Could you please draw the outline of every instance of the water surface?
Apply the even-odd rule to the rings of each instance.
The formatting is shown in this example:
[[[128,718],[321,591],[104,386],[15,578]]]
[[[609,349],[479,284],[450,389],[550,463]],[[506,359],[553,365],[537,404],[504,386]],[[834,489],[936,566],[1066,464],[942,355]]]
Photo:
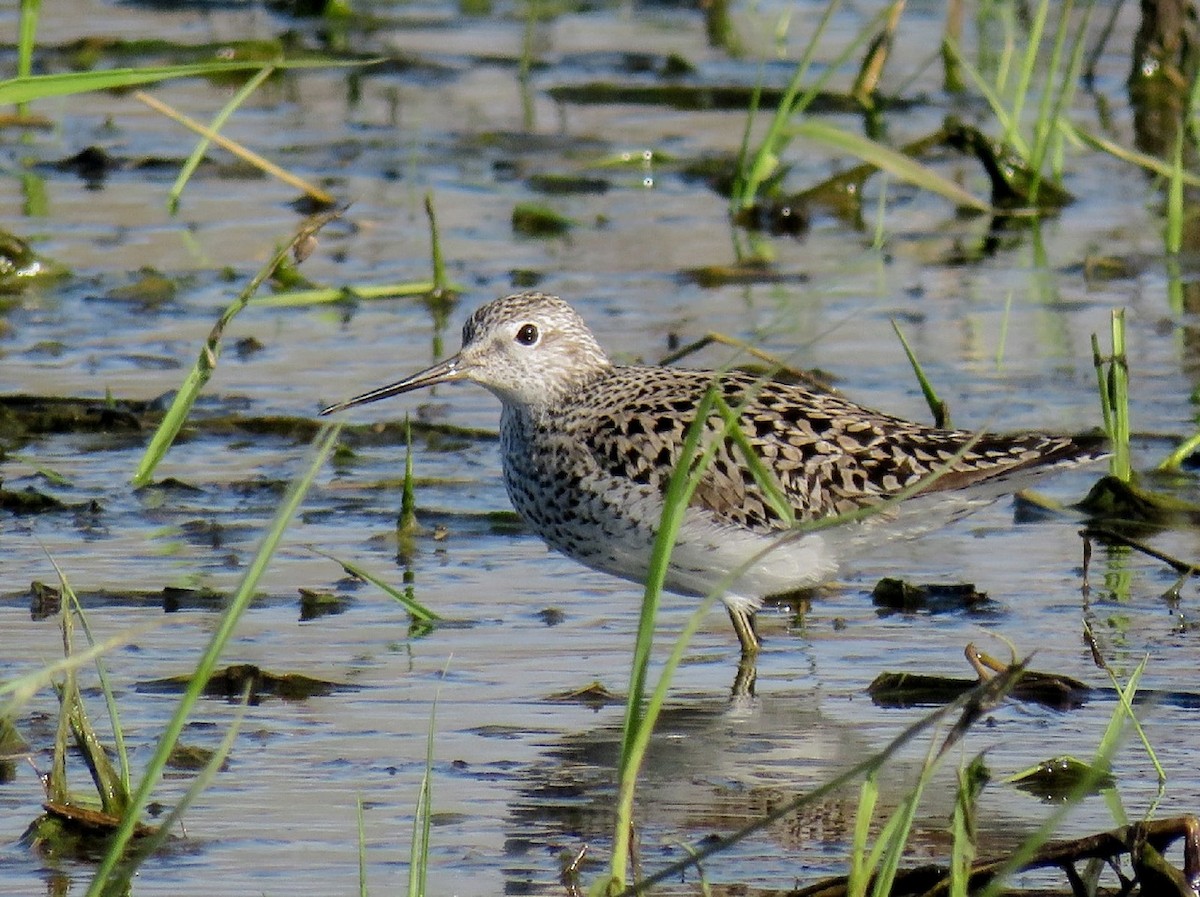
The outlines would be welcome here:
[[[885,246],[818,208],[805,238],[760,237],[784,282],[701,287],[687,271],[736,260],[725,201],[666,162],[605,168],[604,160],[649,149],[679,159],[737,150],[743,113],[552,101],[549,88],[594,80],[643,81],[623,53],[682,54],[705,83],[753,84],[779,14],[792,14],[787,51],[794,60],[822,9],[809,3],[735,10],[745,56],[708,46],[699,14],[669,5],[601,6],[549,16],[532,30],[538,63],[523,97],[519,74],[524,9],[503,4],[474,19],[449,6],[373,6],[374,27],[348,32],[360,51],[409,59],[386,73],[311,70],[276,77],[228,125],[230,135],[353,203],[302,269],[321,284],[388,283],[428,277],[428,232],[420,201],[432,190],[452,275],[466,290],[442,327],[421,301],[391,300],[325,308],[245,311],[227,338],[256,337],[261,351],[224,354],[196,419],[298,417],[419,368],[453,347],[469,310],[514,288],[515,271],[536,272],[539,288],[571,298],[618,360],[653,359],[712,330],[751,340],[799,365],[830,371],[849,397],[918,420],[929,415],[890,325],[897,319],[962,427],[1080,431],[1099,424],[1089,334],[1106,333],[1111,308],[1128,307],[1139,465],[1148,468],[1194,429],[1196,315],[1170,306],[1159,196],[1146,177],[1106,155],[1068,153],[1066,183],[1079,200],[1034,230],[1019,225],[984,254],[990,223],[894,180],[866,183],[865,215],[886,189]],[[405,887],[411,822],[431,719],[436,733],[430,894],[559,893],[560,854],[607,855],[620,708],[555,698],[594,682],[624,692],[640,591],[548,552],[537,538],[503,521],[494,399],[468,386],[354,410],[353,424],[415,419],[462,429],[451,437],[418,430],[414,448],[422,536],[400,561],[392,538],[404,451],[397,438],[350,434],[357,456],[323,472],[225,659],[355,685],[358,690],[296,703],[269,699],[250,709],[227,769],[188,814],[186,839],[144,866],[134,893],[342,894],[357,886],[356,801],[365,801],[368,875],[376,893]],[[738,646],[722,611],[714,611],[689,649],[646,771],[638,822],[648,870],[680,857],[682,844],[729,832],[880,748],[923,711],[874,708],[864,689],[881,670],[966,674],[963,645],[1036,653],[1035,665],[1106,687],[1080,634],[1086,620],[1120,676],[1149,654],[1144,688],[1173,692],[1192,688],[1197,647],[1191,583],[1177,605],[1162,599],[1175,574],[1123,549],[1098,549],[1089,596],[1082,594],[1080,520],[1070,515],[1017,523],[1007,500],[941,532],[865,558],[817,598],[803,618],[769,610],[755,699],[729,700]],[[5,134],[0,224],[72,269],[69,279],[6,300],[0,339],[0,393],[153,400],[176,389],[219,311],[299,222],[291,187],[233,170],[217,150],[172,217],[164,208],[174,166],[137,171],[136,159],[183,159],[193,139],[128,96],[103,94],[38,103],[52,130]],[[156,476],[179,478],[197,491],[127,486],[148,433],[106,431],[37,434],[0,463],[5,489],[33,486],[77,507],[34,516],[0,515],[0,676],[23,674],[61,654],[55,621],[29,618],[27,584],[55,579],[50,554],[82,595],[100,637],[157,619],[165,624],[109,658],[136,770],[148,759],[175,699],[137,686],[191,670],[215,623],[214,611],[187,607],[165,618],[155,595],[168,585],[232,590],[307,447],[304,438],[201,423],[174,447]],[[157,35],[186,45],[275,35],[292,26],[316,44],[318,28],[259,8],[171,7],[78,0],[46,10],[39,33],[49,69],[64,66],[62,47],[94,34]],[[856,796],[847,792],[754,836],[705,868],[710,881],[772,892],[843,870]],[[1102,695],[1073,713],[1006,703],[964,743],[963,758],[984,750],[997,780],[1055,754],[1091,755],[1116,706]],[[936,128],[947,111],[988,123],[982,103],[946,99],[922,49],[942,27],[938,4],[913,4],[903,17],[888,78],[922,101],[884,121],[894,145]],[[22,763],[0,789],[0,893],[83,893],[91,865],[34,856],[16,842],[43,799],[33,769]],[[1193,760],[1200,713],[1170,701],[1144,709],[1146,729],[1170,777],[1156,816],[1195,811],[1200,791]],[[1136,10],[1126,4],[1091,93],[1077,95],[1074,120],[1133,144],[1125,79]],[[868,595],[880,576],[977,584],[992,600],[977,612],[880,614]],[[371,586],[351,583],[310,545],[398,582],[408,573],[418,599],[457,623],[413,640],[403,611]],[[1047,807],[999,782],[986,789],[979,818],[986,846],[999,852],[1036,827]],[[1121,805],[1139,819],[1157,797],[1147,757],[1132,741],[1116,759]],[[513,235],[512,206],[540,199],[579,222],[567,237],[542,241]],[[191,79],[154,88],[155,95],[203,121],[225,103],[230,88]],[[45,692],[17,720],[38,768],[48,769],[56,701]],[[789,183],[800,189],[852,163],[817,145],[793,145]],[[178,282],[175,297],[153,308],[113,297],[149,265]],[[92,186],[53,163],[96,144],[127,164]],[[527,180],[537,173],[585,173],[609,180],[605,193],[542,197]],[[943,855],[950,797],[932,795],[912,861]],[[203,701],[184,740],[215,746],[235,711],[220,699]],[[349,602],[343,614],[301,622],[298,589],[334,590]],[[1064,837],[1112,827],[1111,806],[1094,797],[1068,817]],[[1057,500],[1079,500],[1097,474],[1078,470],[1043,486]],[[1103,281],[1084,275],[1084,260],[1100,254],[1132,260],[1124,276]],[[875,10],[860,3],[837,15],[830,47],[849,39]],[[977,163],[947,155],[938,168],[986,196]],[[885,803],[897,800],[921,758],[914,748],[884,783]],[[1159,549],[1194,559],[1194,528],[1153,534]],[[665,636],[680,629],[693,605],[671,598],[662,617]],[[157,794],[168,805],[189,783],[173,774]],[[724,365],[734,353],[711,348],[692,363]],[[773,62],[765,76],[782,85],[791,67]],[[64,475],[67,486],[37,476],[39,465]],[[1194,476],[1170,485],[1195,499]],[[151,597],[101,600],[114,590]]]

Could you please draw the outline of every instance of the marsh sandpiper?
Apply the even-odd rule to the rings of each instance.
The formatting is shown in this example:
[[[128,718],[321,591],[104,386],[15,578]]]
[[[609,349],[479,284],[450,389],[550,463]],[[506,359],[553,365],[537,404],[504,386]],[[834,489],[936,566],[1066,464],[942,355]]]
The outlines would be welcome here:
[[[500,439],[504,479],[510,499],[524,521],[552,547],[592,568],[643,583],[663,511],[666,488],[701,400],[714,384],[721,400],[736,413],[741,436],[734,439],[717,409],[706,420],[705,437],[715,450],[695,489],[678,534],[664,585],[673,592],[702,597],[724,582],[723,599],[747,659],[759,649],[753,616],[765,597],[823,584],[834,576],[843,561],[883,538],[923,531],[1022,487],[1039,474],[1102,457],[1096,439],[1041,434],[995,435],[930,427],[868,409],[833,394],[738,373],[613,364],[575,309],[558,297],[528,291],[494,300],[475,311],[464,324],[461,351],[424,371],[324,409],[322,415],[437,384],[467,380],[489,389],[501,400]],[[814,521],[857,514],[881,504],[884,511],[841,526],[805,530]],[[748,446],[762,463],[757,472],[744,456]]]

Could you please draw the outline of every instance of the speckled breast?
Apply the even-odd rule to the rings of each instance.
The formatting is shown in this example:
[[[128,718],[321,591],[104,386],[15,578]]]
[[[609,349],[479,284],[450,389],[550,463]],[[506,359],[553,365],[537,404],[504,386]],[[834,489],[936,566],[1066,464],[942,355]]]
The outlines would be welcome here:
[[[562,431],[536,423],[506,408],[501,419],[501,450],[506,489],[514,507],[527,524],[553,548],[595,569],[636,581],[643,581],[663,503],[651,488],[609,476],[602,472],[586,447]]]

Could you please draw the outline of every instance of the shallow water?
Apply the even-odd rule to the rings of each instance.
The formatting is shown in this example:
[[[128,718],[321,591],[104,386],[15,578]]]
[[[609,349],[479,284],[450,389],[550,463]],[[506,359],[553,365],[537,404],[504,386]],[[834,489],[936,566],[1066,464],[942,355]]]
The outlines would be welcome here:
[[[354,204],[325,232],[303,273],[321,283],[389,283],[428,276],[428,231],[420,204],[433,190],[445,253],[465,291],[444,331],[412,300],[362,302],[350,308],[249,309],[233,321],[230,341],[254,335],[263,350],[240,357],[229,349],[208,388],[196,418],[312,417],[321,406],[429,364],[436,338],[454,348],[458,326],[473,307],[513,288],[513,270],[537,271],[540,288],[571,298],[617,358],[653,360],[713,329],[752,340],[804,367],[820,367],[853,399],[925,420],[927,409],[890,327],[895,318],[962,426],[1077,431],[1099,423],[1089,334],[1107,333],[1109,309],[1128,308],[1138,464],[1149,468],[1194,427],[1195,315],[1171,309],[1162,259],[1161,199],[1145,177],[1100,154],[1068,154],[1067,186],[1080,198],[1034,232],[1014,229],[990,256],[954,262],[987,239],[989,221],[959,216],[940,199],[892,181],[887,184],[886,252],[871,250],[871,224],[863,232],[818,209],[804,240],[764,237],[784,282],[704,288],[683,273],[735,260],[724,201],[665,162],[605,169],[600,160],[647,149],[687,158],[737,148],[742,113],[553,102],[546,91],[599,78],[635,82],[619,52],[681,53],[705,82],[753,85],[773,21],[793,11],[790,54],[794,59],[821,7],[761,5],[734,15],[748,54],[739,59],[705,45],[703,22],[693,11],[667,6],[595,6],[542,21],[533,33],[532,125],[524,124],[516,61],[524,29],[521,7],[498,6],[487,16],[460,19],[450,6],[378,6],[370,33],[351,32],[363,52],[414,55],[421,64],[388,74],[317,69],[273,79],[230,124],[227,132]],[[358,691],[250,708],[227,769],[188,814],[186,839],[142,867],[135,894],[349,892],[358,882],[355,815],[364,801],[370,887],[396,891],[406,883],[411,818],[425,758],[426,731],[436,726],[430,894],[561,893],[559,854],[607,856],[613,765],[623,710],[555,697],[597,682],[623,693],[638,611],[638,589],[548,553],[536,538],[490,513],[508,509],[499,477],[495,401],[479,389],[442,389],[347,415],[352,422],[419,420],[467,429],[414,440],[417,501],[424,532],[407,564],[398,560],[392,535],[404,452],[394,430],[348,433],[357,457],[321,476],[264,582],[227,662],[356,685]],[[681,844],[728,832],[881,748],[924,711],[876,708],[864,692],[879,671],[968,673],[961,651],[971,640],[1000,655],[1036,651],[1035,666],[1107,686],[1081,637],[1081,619],[1091,624],[1112,667],[1123,677],[1148,653],[1144,689],[1187,693],[1194,686],[1195,585],[1185,585],[1180,605],[1161,598],[1175,575],[1140,555],[1098,548],[1089,597],[1082,596],[1080,520],[1069,516],[1017,523],[1009,501],[917,542],[902,542],[863,560],[815,600],[803,619],[767,611],[760,624],[766,639],[754,700],[730,701],[737,646],[723,613],[713,612],[689,649],[645,774],[639,818],[643,857],[649,871],[681,856]],[[39,164],[71,156],[92,143],[122,157],[182,159],[192,139],[127,95],[57,99],[36,105],[56,126],[49,131],[5,134],[0,224],[70,266],[73,276],[51,287],[25,291],[4,306],[0,393],[152,400],[176,388],[221,308],[298,223],[292,188],[211,168],[189,186],[178,217],[164,211],[173,172],[116,171],[94,190],[73,174],[33,167],[45,206],[25,214],[29,193],[17,173]],[[197,608],[165,616],[155,596],[165,585],[233,589],[279,499],[279,485],[302,470],[306,439],[206,424],[174,446],[155,478],[175,477],[197,488],[131,490],[126,484],[149,434],[132,432],[49,433],[32,439],[0,464],[5,489],[33,486],[70,504],[100,508],[0,517],[0,677],[33,670],[62,651],[53,620],[31,620],[26,589],[31,580],[54,582],[49,553],[88,605],[98,636],[163,622],[109,659],[136,771],[149,758],[174,697],[138,691],[139,684],[192,669],[217,615]],[[844,870],[856,795],[841,793],[705,864],[708,880],[768,892]],[[171,10],[79,0],[47,10],[39,35],[48,49],[94,33],[154,35],[186,43],[272,35],[307,26],[265,10],[198,6]],[[1091,756],[1116,704],[1102,695],[1072,713],[1007,703],[965,741],[964,757],[985,749],[996,780],[1056,754]],[[83,893],[92,866],[33,856],[16,842],[40,809],[41,789],[31,768],[0,785],[0,893]],[[987,121],[983,105],[946,102],[936,71],[922,68],[930,29],[941,32],[940,8],[916,3],[906,12],[889,68],[896,84],[917,73],[908,93],[930,99],[885,120],[897,145],[937,126],[955,105],[959,115]],[[1175,700],[1145,708],[1145,726],[1170,778],[1156,816],[1196,811],[1200,779],[1192,762],[1200,712]],[[566,239],[515,237],[509,222],[514,202],[538,198],[525,179],[536,172],[608,177],[606,193],[543,198],[580,223]],[[878,613],[868,595],[879,577],[975,582],[992,599],[982,611],[914,614]],[[1124,78],[1135,9],[1125,8],[1090,95],[1076,98],[1075,120],[1099,130],[1102,99],[1112,138],[1132,144]],[[406,615],[373,587],[351,583],[311,546],[399,582],[406,571],[419,600],[458,623],[409,639]],[[1034,829],[1048,808],[998,781],[985,791],[979,821],[988,849],[1001,850]],[[1116,761],[1120,800],[1130,819],[1140,818],[1157,796],[1146,755],[1131,740]],[[221,107],[230,91],[200,80],[160,85],[154,93],[205,120]],[[152,309],[110,297],[151,265],[180,282],[174,299]],[[48,769],[55,703],[48,692],[21,712],[34,763]],[[796,188],[850,164],[813,144],[795,144],[789,153]],[[929,797],[912,861],[942,855],[948,790]],[[205,699],[185,741],[214,746],[236,708]],[[297,589],[334,589],[349,600],[345,613],[300,622]],[[1108,804],[1091,798],[1069,816],[1064,837],[1112,827]],[[1128,275],[1103,282],[1083,276],[1083,260],[1093,254],[1133,259]],[[1195,529],[1166,530],[1153,536],[1156,548],[1193,559],[1199,547]],[[1078,500],[1096,471],[1069,472],[1043,485],[1052,498]],[[899,799],[921,749],[908,750],[884,785],[885,804]],[[831,46],[849,38],[876,7],[862,3],[838,15]],[[949,156],[937,163],[983,196],[976,163]],[[678,631],[692,606],[671,598],[663,616],[663,633]],[[171,776],[157,799],[170,805],[189,777]],[[1190,475],[1168,485],[1194,500],[1200,490]],[[712,348],[694,364],[726,364],[733,353]],[[151,593],[145,601],[100,599],[112,590]],[[48,483],[36,466],[61,472],[70,485]],[[866,183],[868,220],[882,179]],[[0,10],[0,26],[15,32],[15,11]],[[768,66],[768,77],[782,84],[790,69]]]

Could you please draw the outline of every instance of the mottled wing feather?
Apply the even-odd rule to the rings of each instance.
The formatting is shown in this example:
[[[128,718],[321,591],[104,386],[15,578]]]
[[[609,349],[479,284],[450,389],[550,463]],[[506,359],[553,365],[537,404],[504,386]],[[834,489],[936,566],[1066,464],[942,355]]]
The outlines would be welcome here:
[[[864,408],[840,397],[779,383],[762,383],[747,375],[732,372],[720,376],[725,401],[740,412],[742,430],[787,497],[797,520],[807,521],[879,503],[944,471],[919,491],[957,490],[1033,468],[1048,467],[1094,453],[1067,437],[1026,434],[1011,436],[983,436],[964,452],[974,435],[965,431],[933,429]],[[569,424],[583,434],[598,465],[608,473],[664,492],[698,402],[714,379],[712,373],[656,368],[616,368],[610,375],[590,385],[568,413],[581,416]],[[787,525],[767,499],[733,441],[727,438],[716,452],[693,497],[693,505],[708,510],[717,520],[759,531],[779,530]],[[715,413],[708,423],[708,433],[716,435],[724,425]]]

